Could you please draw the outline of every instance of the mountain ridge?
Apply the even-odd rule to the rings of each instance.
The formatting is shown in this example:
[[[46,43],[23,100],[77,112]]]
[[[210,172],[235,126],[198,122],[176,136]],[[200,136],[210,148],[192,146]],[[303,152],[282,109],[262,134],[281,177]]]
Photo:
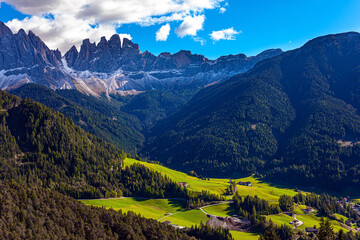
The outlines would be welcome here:
[[[76,89],[86,94],[99,96],[105,93],[108,98],[111,93],[128,94],[135,94],[154,89],[161,90],[179,89],[193,86],[197,87],[224,80],[237,73],[248,71],[259,61],[278,55],[283,52],[279,49],[267,50],[253,57],[247,57],[243,54],[222,56],[216,60],[210,60],[201,55],[193,54],[189,51],[182,50],[174,54],[164,52],[156,56],[147,51],[141,53],[139,45],[125,38],[121,41],[119,35],[115,34],[108,40],[103,36],[99,43],[91,43],[89,39],[85,39],[79,51],[74,46],[62,56],[59,50],[50,50],[42,40],[31,31],[27,34],[22,29],[14,35],[5,24],[0,22],[0,88],[10,90],[30,82],[46,86],[53,89]]]

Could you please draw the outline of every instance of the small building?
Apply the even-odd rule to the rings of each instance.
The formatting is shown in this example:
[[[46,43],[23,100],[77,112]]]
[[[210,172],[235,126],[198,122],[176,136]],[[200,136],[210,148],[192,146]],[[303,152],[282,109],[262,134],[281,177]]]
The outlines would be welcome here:
[[[311,207],[306,207],[306,209],[302,209],[303,212],[306,213],[310,213],[314,211],[316,211]]]
[[[297,225],[301,222],[300,221],[296,219],[296,220],[291,221],[290,224]]]
[[[182,187],[188,188],[190,186],[185,182],[179,182],[176,184]]]
[[[307,233],[311,233],[318,234],[319,230],[319,229],[311,227],[306,227],[305,230]]]
[[[168,225],[172,224],[170,223],[172,222],[168,220],[163,222],[163,223],[167,224]]]
[[[252,186],[251,182],[241,182],[241,181],[236,184],[238,185],[248,186],[251,187]]]

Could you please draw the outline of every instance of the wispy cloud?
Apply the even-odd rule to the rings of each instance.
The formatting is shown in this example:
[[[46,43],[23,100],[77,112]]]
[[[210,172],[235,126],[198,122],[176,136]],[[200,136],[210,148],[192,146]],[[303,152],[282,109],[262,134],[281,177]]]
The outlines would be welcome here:
[[[206,40],[204,38],[198,37],[193,37],[193,39],[195,42],[199,42],[202,46],[206,44]]]
[[[237,31],[233,29],[233,27],[230,28],[217,31],[213,31],[210,35],[210,37],[213,41],[226,40],[235,40],[236,38],[235,36],[243,32],[239,31]]]

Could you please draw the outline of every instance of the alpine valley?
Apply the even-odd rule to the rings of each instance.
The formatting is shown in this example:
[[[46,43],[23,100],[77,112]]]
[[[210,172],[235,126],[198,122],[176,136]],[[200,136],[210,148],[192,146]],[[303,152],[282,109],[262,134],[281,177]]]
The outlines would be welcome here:
[[[0,135],[0,239],[202,239],[206,240],[249,239],[360,239],[360,33],[351,32],[322,36],[309,41],[300,48],[284,52],[279,49],[270,49],[251,57],[241,54],[223,56],[214,60],[183,50],[173,54],[165,52],[156,56],[148,51],[141,52],[139,45],[116,34],[109,39],[102,37],[98,43],[92,43],[86,38],[79,49],[74,46],[65,53],[50,49],[34,32],[21,30],[14,34],[4,23],[0,23]]]

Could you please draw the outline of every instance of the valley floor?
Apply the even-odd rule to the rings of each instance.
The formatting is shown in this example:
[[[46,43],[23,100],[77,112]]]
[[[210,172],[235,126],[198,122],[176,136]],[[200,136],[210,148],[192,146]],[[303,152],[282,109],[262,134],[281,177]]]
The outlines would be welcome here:
[[[130,198],[128,197],[109,199],[81,200],[84,204],[102,207],[111,208],[125,212],[132,211],[145,217],[150,218],[173,225],[180,227],[190,227],[193,225],[198,225],[202,222],[204,223],[208,221],[210,215],[222,217],[230,217],[234,215],[230,206],[232,196],[227,196],[227,201],[212,204],[198,209],[186,210],[186,201],[182,199],[158,199]],[[225,194],[225,190],[229,185],[229,179],[210,179],[204,180],[155,164],[142,162],[132,159],[125,159],[125,165],[129,165],[137,163],[142,164],[169,177],[176,182],[186,182],[189,186],[189,190],[197,192],[204,190],[221,195]],[[252,186],[237,185],[238,192],[241,196],[254,195],[267,200],[272,204],[278,204],[278,200],[281,195],[285,194],[293,196],[298,192],[288,188],[264,182],[253,176],[234,180],[237,182],[251,182]],[[317,215],[316,211],[305,215],[301,209],[307,208],[305,205],[299,205],[294,209],[295,217],[303,223],[297,229],[302,229],[315,226],[319,227],[320,219]],[[293,227],[290,223],[295,218],[284,214],[268,215],[268,219],[278,225],[284,224]],[[230,231],[235,239],[258,239],[259,235],[257,233]],[[331,223],[335,231],[344,230],[349,231],[342,227],[339,222],[333,220]],[[338,216],[338,218],[342,218],[346,220],[344,216]]]

